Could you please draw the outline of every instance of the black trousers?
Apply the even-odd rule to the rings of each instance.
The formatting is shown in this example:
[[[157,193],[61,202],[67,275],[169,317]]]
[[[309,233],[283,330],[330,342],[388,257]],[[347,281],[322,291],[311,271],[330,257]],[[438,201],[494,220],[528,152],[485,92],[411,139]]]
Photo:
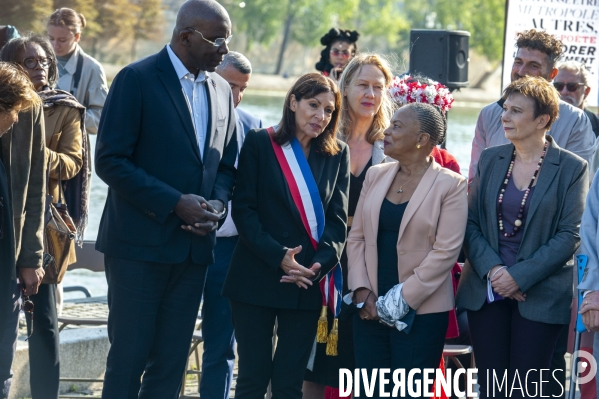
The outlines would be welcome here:
[[[390,380],[394,370],[405,369],[406,379],[410,369],[417,368],[421,371],[425,368],[438,368],[442,356],[446,331],[448,326],[449,312],[415,315],[411,331],[407,334],[373,320],[362,320],[357,313],[354,317],[354,348],[356,364],[356,368],[367,369],[370,377],[375,369],[386,368],[391,370],[391,375],[386,375]],[[379,387],[377,378],[372,398],[379,398]],[[360,384],[360,397],[367,397],[362,378]],[[391,392],[393,388],[393,382],[386,386],[386,392]],[[406,389],[406,397],[411,397]],[[428,387],[428,391],[432,391],[432,387]]]
[[[541,397],[540,387],[542,384],[542,395],[546,397],[549,393],[547,383],[540,384],[541,379],[546,382],[553,378],[549,370],[554,349],[563,325],[538,322],[526,319],[520,315],[517,301],[510,299],[504,299],[490,304],[485,303],[479,311],[468,311],[468,318],[473,347],[478,370],[478,382],[480,386],[480,398],[495,397],[495,398],[508,397],[514,398]],[[507,384],[500,390],[497,381],[501,382],[505,374],[507,377]],[[512,385],[517,388],[521,386],[521,389],[511,389]],[[546,370],[541,374],[540,369]]]
[[[56,284],[41,284],[36,295],[30,296],[30,300],[34,303],[33,322],[30,314],[26,313],[28,331],[31,335],[29,339],[30,383],[32,399],[57,399],[59,390],[60,367],[59,350],[59,336],[56,305]]]
[[[107,399],[163,399],[178,398],[178,391],[180,387],[202,294],[207,266],[194,264],[190,258],[179,264],[163,264],[121,259],[105,255],[106,276],[108,283],[108,334],[111,345],[108,356],[102,398]]]
[[[258,306],[230,300],[233,320],[238,347],[238,376],[235,394],[235,399],[263,399],[270,381],[272,385],[272,399],[301,399],[303,379],[310,353],[316,337],[317,323],[320,311],[316,310],[304,310],[282,309]],[[272,341],[275,320],[277,320],[277,335],[278,339],[274,359],[272,353],[273,348]]]

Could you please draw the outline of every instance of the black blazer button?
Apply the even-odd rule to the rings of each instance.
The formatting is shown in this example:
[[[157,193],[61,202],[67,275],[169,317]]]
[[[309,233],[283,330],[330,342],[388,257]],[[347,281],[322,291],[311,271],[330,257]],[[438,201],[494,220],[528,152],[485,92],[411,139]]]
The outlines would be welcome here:
[[[284,238],[288,238],[289,237],[289,233],[287,232],[283,232],[282,235]]]

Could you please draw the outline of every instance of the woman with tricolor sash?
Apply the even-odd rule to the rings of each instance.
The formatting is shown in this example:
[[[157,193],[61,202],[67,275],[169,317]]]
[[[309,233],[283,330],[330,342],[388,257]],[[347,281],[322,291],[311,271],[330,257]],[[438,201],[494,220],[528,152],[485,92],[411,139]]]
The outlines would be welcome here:
[[[468,211],[466,178],[437,164],[431,154],[433,147],[444,141],[445,121],[439,109],[429,104],[410,103],[397,110],[384,134],[385,154],[398,162],[375,165],[368,170],[347,241],[348,267],[348,284],[353,293],[353,301],[360,309],[353,319],[356,368],[369,370],[378,369],[405,370],[406,375],[413,369],[437,368],[442,355],[450,310],[455,306],[450,272],[458,257],[464,238]],[[379,398],[379,389],[376,385],[373,397]],[[368,394],[362,385],[361,392]]]
[[[349,184],[349,151],[347,145],[336,138],[341,101],[339,90],[331,79],[316,73],[301,76],[287,94],[280,124],[275,128],[249,131],[239,157],[237,181],[233,198],[232,216],[241,237],[234,252],[222,294],[230,300],[238,347],[239,369],[235,395],[237,399],[264,398],[269,382],[272,386],[272,399],[301,399],[304,373],[314,346],[319,318],[323,304],[337,310],[341,304],[342,276],[338,263],[345,243]],[[273,332],[276,320],[276,350],[273,344]],[[332,341],[336,338],[331,330]]]
[[[367,170],[372,166],[384,162],[394,161],[385,156],[383,148],[383,131],[387,128],[392,112],[392,104],[387,92],[393,77],[388,62],[378,55],[362,53],[355,56],[346,67],[339,81],[339,87],[342,97],[339,136],[349,147],[350,155],[350,188],[348,202],[348,231],[350,230],[353,218]],[[353,340],[352,318],[341,316],[338,321],[338,350],[336,355],[327,354],[326,345],[320,344],[316,346],[315,358],[306,371],[303,388],[303,399],[338,398],[339,370],[343,368],[353,370],[355,366]],[[340,262],[343,274],[343,294],[348,293],[347,280],[347,254],[344,250]],[[329,329],[334,329],[334,315],[329,309],[328,314]]]

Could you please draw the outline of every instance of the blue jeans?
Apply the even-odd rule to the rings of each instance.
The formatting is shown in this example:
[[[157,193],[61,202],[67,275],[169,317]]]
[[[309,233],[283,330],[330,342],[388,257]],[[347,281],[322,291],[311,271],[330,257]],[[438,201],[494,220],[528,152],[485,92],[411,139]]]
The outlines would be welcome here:
[[[195,264],[189,258],[181,264],[167,264],[121,259],[105,255],[105,265],[108,284],[108,334],[111,345],[108,356],[102,397],[106,399],[174,399],[178,397],[202,294],[207,266]]]
[[[235,339],[229,300],[220,295],[226,278],[233,252],[238,240],[238,236],[231,237],[218,237],[214,251],[215,263],[209,266],[206,278],[203,300],[202,315],[203,313],[202,332],[204,343],[204,348],[202,360],[202,376],[199,388],[200,397],[207,399],[228,399],[231,386],[235,359]]]
[[[18,318],[20,310],[20,299],[21,291],[17,285],[16,280],[12,280],[13,294],[12,308],[5,313],[8,317],[6,322],[4,331],[0,331],[0,387],[1,399],[4,399],[8,397],[12,380],[12,372],[11,367],[16,350],[18,331]]]

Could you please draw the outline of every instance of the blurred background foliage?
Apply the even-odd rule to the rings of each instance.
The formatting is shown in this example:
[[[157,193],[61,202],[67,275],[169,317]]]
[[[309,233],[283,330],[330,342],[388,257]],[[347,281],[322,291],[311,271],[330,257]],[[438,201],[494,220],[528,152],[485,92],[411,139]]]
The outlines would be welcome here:
[[[407,65],[410,47],[409,38],[410,29],[445,29],[466,30],[471,33],[470,50],[486,58],[493,65],[497,65],[502,57],[503,38],[506,0],[422,0],[418,1],[398,0],[220,0],[232,18],[234,41],[231,46],[235,50],[253,54],[259,71],[278,74],[285,72],[310,69],[318,59],[321,46],[318,39],[332,27],[358,30],[361,35],[358,45],[361,51],[374,51],[388,55],[395,64]],[[184,0],[3,0],[0,24],[13,24],[21,31],[45,32],[45,22],[55,8],[70,7],[85,15],[88,25],[84,32],[82,45],[87,52],[104,62],[123,64],[156,51],[169,41],[177,10]]]

